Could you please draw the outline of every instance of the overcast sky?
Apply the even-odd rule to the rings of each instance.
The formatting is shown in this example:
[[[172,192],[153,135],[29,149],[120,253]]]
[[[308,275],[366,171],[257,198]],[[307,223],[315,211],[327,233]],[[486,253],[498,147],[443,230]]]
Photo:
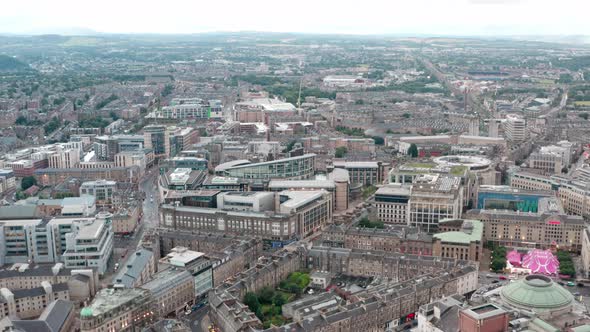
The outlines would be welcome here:
[[[65,28],[85,28],[108,33],[191,33],[217,31],[241,31],[246,30],[286,32],[377,34],[483,35],[562,34],[590,35],[590,0],[356,0],[164,0],[2,0],[2,9],[0,13],[0,33],[36,33]]]

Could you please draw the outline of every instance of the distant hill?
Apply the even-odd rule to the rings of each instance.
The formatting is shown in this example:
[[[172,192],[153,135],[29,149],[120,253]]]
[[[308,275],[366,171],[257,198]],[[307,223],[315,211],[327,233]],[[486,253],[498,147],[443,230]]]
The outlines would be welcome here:
[[[14,72],[27,71],[31,70],[31,69],[28,64],[22,62],[10,56],[0,54],[0,72]]]

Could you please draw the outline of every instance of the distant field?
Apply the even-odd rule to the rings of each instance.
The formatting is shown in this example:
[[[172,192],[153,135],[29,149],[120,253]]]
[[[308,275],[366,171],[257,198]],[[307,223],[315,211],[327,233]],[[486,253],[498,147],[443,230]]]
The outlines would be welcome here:
[[[99,44],[99,39],[91,37],[71,37],[65,42],[61,44],[61,45],[65,47],[82,46],[95,46]]]
[[[548,85],[550,84],[554,84],[555,83],[554,80],[544,79],[538,81],[540,82],[538,83]]]
[[[590,101],[575,101],[573,104],[577,106],[590,106]]]

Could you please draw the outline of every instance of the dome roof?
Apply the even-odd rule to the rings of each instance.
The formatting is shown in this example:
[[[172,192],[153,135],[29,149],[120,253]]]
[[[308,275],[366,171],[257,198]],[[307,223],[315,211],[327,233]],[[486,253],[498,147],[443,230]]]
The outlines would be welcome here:
[[[522,279],[511,283],[503,287],[500,294],[503,300],[509,304],[518,308],[541,311],[550,311],[555,309],[559,309],[571,306],[574,300],[573,295],[568,291],[559,285],[555,283],[548,277],[541,275],[530,275]]]

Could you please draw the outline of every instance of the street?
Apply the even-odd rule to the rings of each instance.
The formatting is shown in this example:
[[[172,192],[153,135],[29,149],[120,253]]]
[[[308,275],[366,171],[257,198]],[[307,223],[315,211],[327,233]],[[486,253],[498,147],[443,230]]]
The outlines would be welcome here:
[[[209,319],[207,317],[209,309],[208,305],[207,305],[193,312],[189,315],[182,317],[181,320],[190,327],[191,331],[196,332],[208,332]]]

